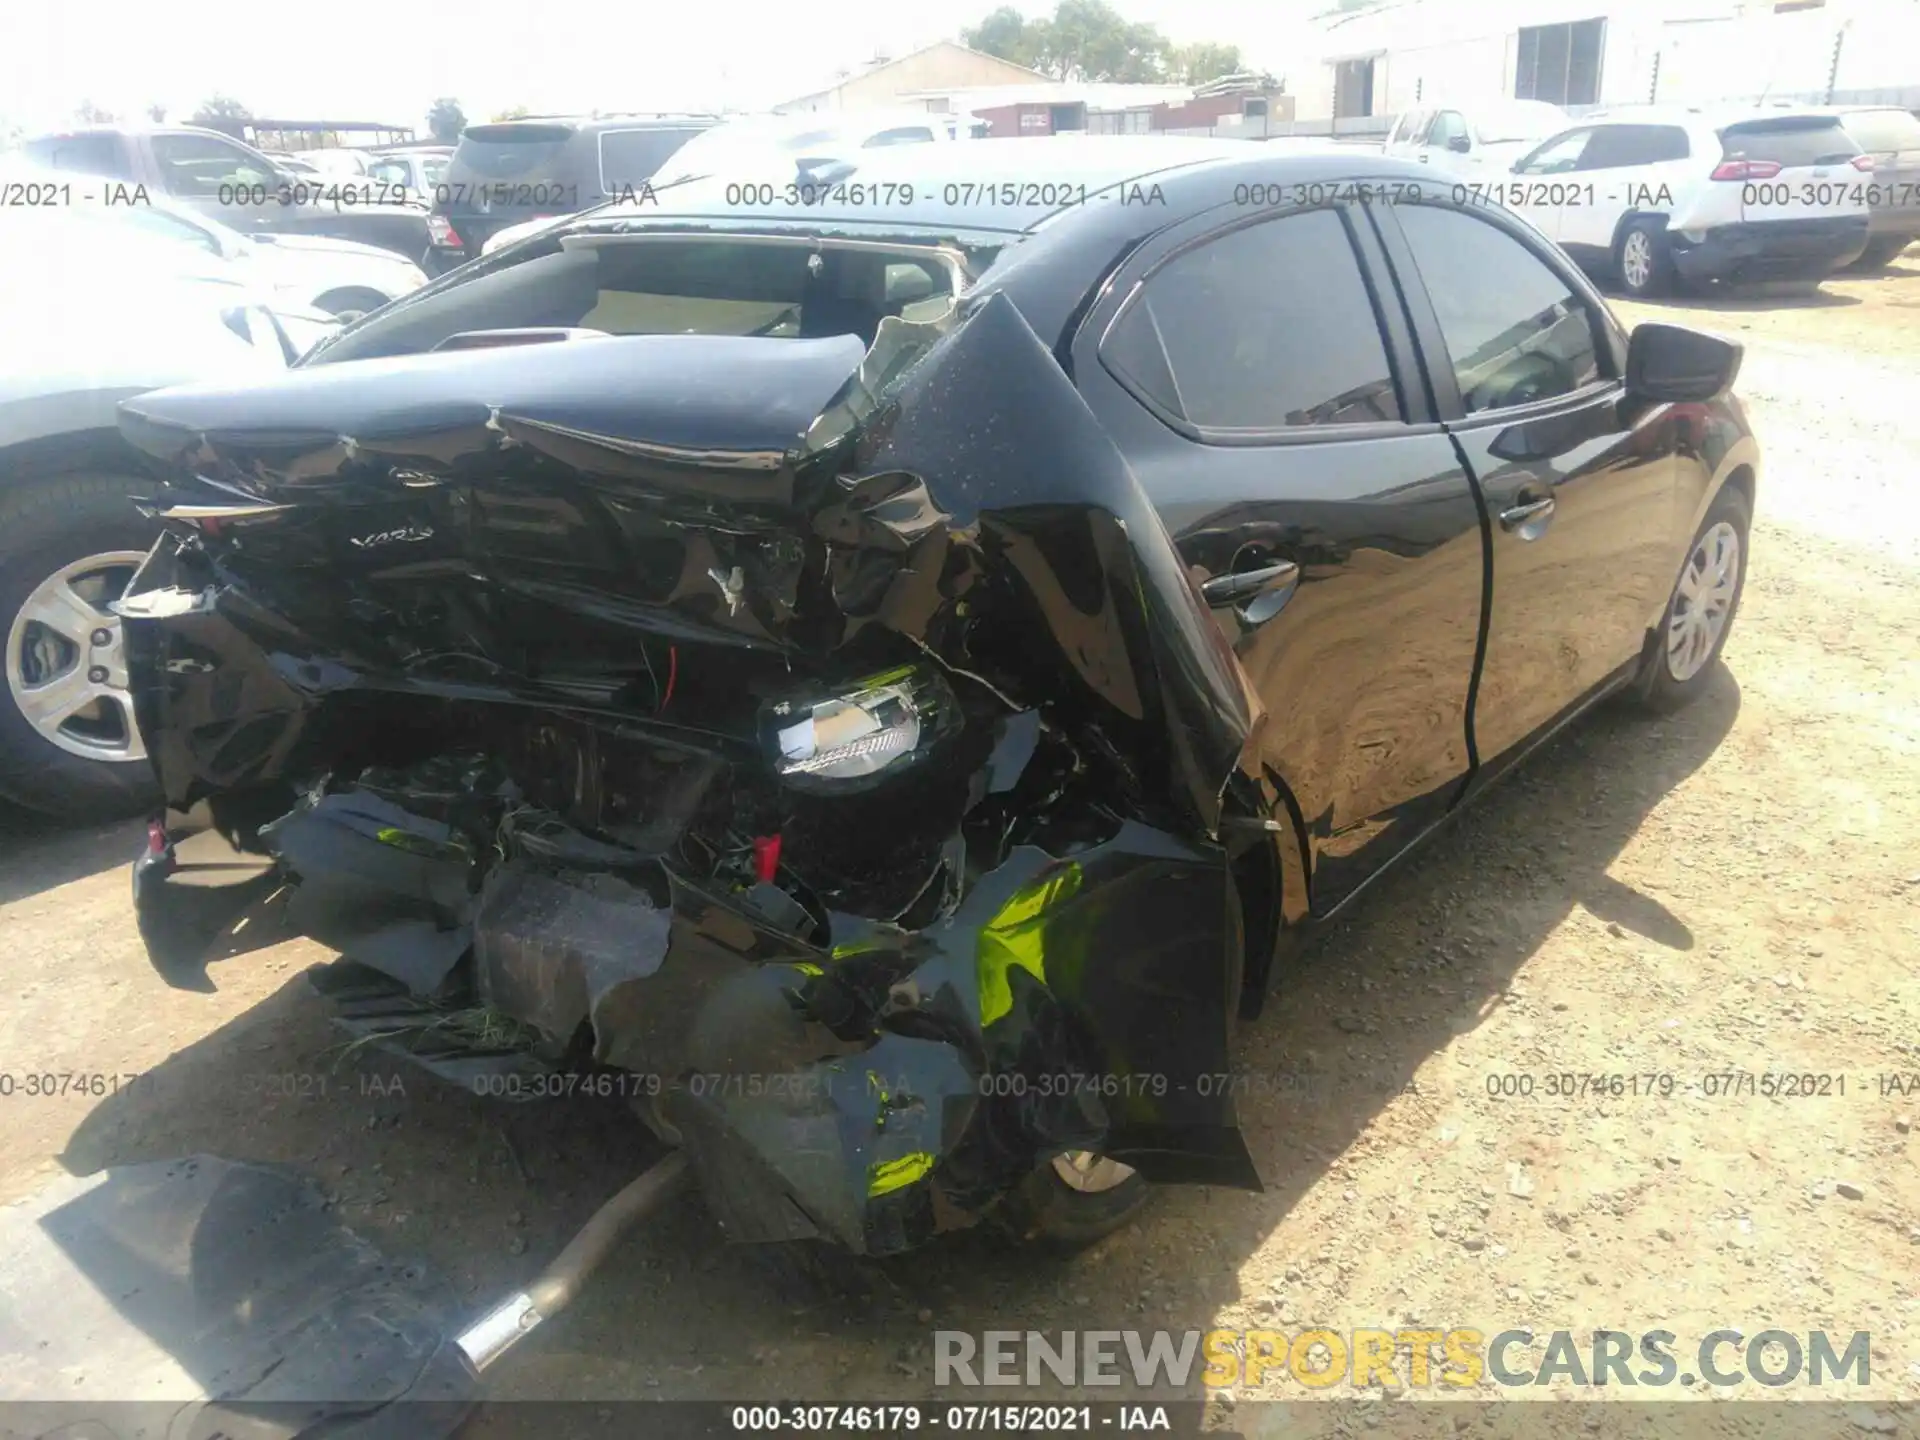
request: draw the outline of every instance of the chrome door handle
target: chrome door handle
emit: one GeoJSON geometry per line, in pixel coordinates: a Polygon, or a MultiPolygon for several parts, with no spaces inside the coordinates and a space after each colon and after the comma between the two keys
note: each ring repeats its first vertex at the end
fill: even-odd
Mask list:
{"type": "Polygon", "coordinates": [[[1555,508],[1555,501],[1551,496],[1537,500],[1517,505],[1501,512],[1498,518],[1503,528],[1510,532],[1519,530],[1535,521],[1544,521],[1550,518],[1555,508]]]}
{"type": "Polygon", "coordinates": [[[1201,587],[1203,596],[1209,606],[1217,608],[1236,604],[1271,590],[1291,587],[1299,577],[1299,566],[1293,562],[1280,562],[1260,568],[1223,574],[1207,580],[1201,587]]]}

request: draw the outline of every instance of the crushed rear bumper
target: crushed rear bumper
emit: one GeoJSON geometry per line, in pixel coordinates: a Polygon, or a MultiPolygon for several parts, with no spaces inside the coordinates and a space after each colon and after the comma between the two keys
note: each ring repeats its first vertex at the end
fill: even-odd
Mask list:
{"type": "Polygon", "coordinates": [[[1684,280],[1697,283],[1717,280],[1740,283],[1821,279],[1857,258],[1868,242],[1868,215],[1729,224],[1706,231],[1699,241],[1690,241],[1683,232],[1670,232],[1669,245],[1674,267],[1684,280]]]}

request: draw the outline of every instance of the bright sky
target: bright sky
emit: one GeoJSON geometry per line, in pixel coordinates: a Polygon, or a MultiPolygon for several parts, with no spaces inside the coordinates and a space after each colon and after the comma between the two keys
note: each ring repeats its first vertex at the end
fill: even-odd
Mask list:
{"type": "MultiPolygon", "coordinates": [[[[522,0],[473,0],[442,7],[401,0],[91,0],[0,0],[0,122],[34,130],[67,123],[85,99],[131,119],[157,101],[179,122],[212,93],[230,94],[260,116],[375,120],[424,128],[424,112],[436,96],[453,96],[473,120],[519,104],[540,111],[762,108],[831,83],[836,69],[861,65],[879,51],[895,55],[956,33],[993,8],[994,0],[663,0],[637,5],[538,6],[522,0]]],[[[1249,61],[1284,74],[1287,28],[1328,0],[1118,0],[1117,8],[1131,20],[1151,22],[1177,42],[1207,39],[1238,42],[1249,61]]],[[[1049,3],[1021,5],[1028,14],[1050,13],[1049,3]]]]}

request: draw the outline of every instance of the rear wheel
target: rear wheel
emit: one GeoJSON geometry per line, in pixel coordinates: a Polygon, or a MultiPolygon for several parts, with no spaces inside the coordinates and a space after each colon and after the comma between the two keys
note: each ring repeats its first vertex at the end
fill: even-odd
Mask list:
{"type": "Polygon", "coordinates": [[[1886,268],[1905,250],[1912,240],[1911,236],[1880,236],[1870,240],[1861,254],[1848,268],[1855,271],[1877,271],[1886,268]]]}
{"type": "Polygon", "coordinates": [[[1069,1151],[1056,1156],[1036,1169],[1002,1206],[1002,1218],[1018,1238],[1066,1250],[1083,1247],[1127,1225],[1146,1203],[1152,1190],[1138,1173],[1121,1162],[1086,1151],[1069,1151]]]}
{"type": "Polygon", "coordinates": [[[6,680],[0,688],[0,796],[34,809],[87,820],[138,813],[159,795],[134,716],[128,685],[121,620],[106,607],[120,596],[153,540],[154,526],[137,513],[127,497],[141,489],[141,480],[88,472],[17,483],[0,497],[0,659],[6,680]]]}
{"type": "Polygon", "coordinates": [[[1623,290],[1630,297],[1637,299],[1663,295],[1672,287],[1673,275],[1664,222],[1655,220],[1635,220],[1624,229],[1616,245],[1616,267],[1623,290]]]}
{"type": "Polygon", "coordinates": [[[1646,707],[1660,712],[1675,710],[1697,698],[1709,685],[1712,669],[1730,634],[1743,590],[1751,519],[1751,506],[1742,492],[1727,486],[1715,500],[1693,541],[1655,636],[1640,694],[1646,707]]]}

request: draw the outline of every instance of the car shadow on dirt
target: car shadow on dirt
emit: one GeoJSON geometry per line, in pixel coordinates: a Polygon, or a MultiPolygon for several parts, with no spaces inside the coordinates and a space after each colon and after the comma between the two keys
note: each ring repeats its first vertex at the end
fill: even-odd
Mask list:
{"type": "Polygon", "coordinates": [[[0,907],[131,862],[139,852],[142,829],[139,821],[123,821],[77,827],[56,817],[44,816],[0,800],[0,907]]]}
{"type": "MultiPolygon", "coordinates": [[[[1823,281],[1821,287],[1811,290],[1795,285],[1730,287],[1722,283],[1687,288],[1665,296],[1640,298],[1637,302],[1652,307],[1740,313],[1786,310],[1836,310],[1857,306],[1863,303],[1859,296],[1828,290],[1823,281]]],[[[1837,275],[1829,279],[1855,279],[1868,277],[1837,275]]]]}
{"type": "MultiPolygon", "coordinates": [[[[1609,706],[1573,726],[1362,901],[1357,914],[1313,937],[1282,976],[1264,1017],[1242,1029],[1234,1087],[1264,1192],[1174,1189],[1161,1193],[1134,1225],[1074,1256],[1018,1248],[985,1225],[906,1255],[871,1262],[808,1247],[728,1247],[695,1196],[676,1202],[615,1254],[572,1311],[533,1337],[489,1379],[509,1398],[959,1399],[932,1386],[935,1329],[1211,1329],[1222,1309],[1240,1304],[1245,1264],[1397,1096],[1438,1112],[1462,1081],[1421,1079],[1424,1064],[1510,999],[1517,971],[1576,908],[1674,950],[1694,945],[1687,918],[1608,874],[1649,813],[1713,754],[1739,712],[1740,687],[1722,667],[1699,702],[1682,714],[1652,719],[1609,706]]],[[[80,1124],[63,1159],[73,1171],[197,1151],[298,1165],[319,1177],[348,1221],[389,1249],[426,1259],[476,1305],[529,1277],[584,1218],[656,1152],[619,1103],[576,1099],[512,1106],[459,1091],[373,1051],[347,1051],[318,1001],[297,978],[241,1018],[177,1053],[130,1091],[103,1101],[80,1124]]],[[[1324,1275],[1335,1259],[1321,1243],[1262,1262],[1324,1275]]],[[[475,1434],[516,1435],[511,1416],[488,1419],[475,1434]]]]}

